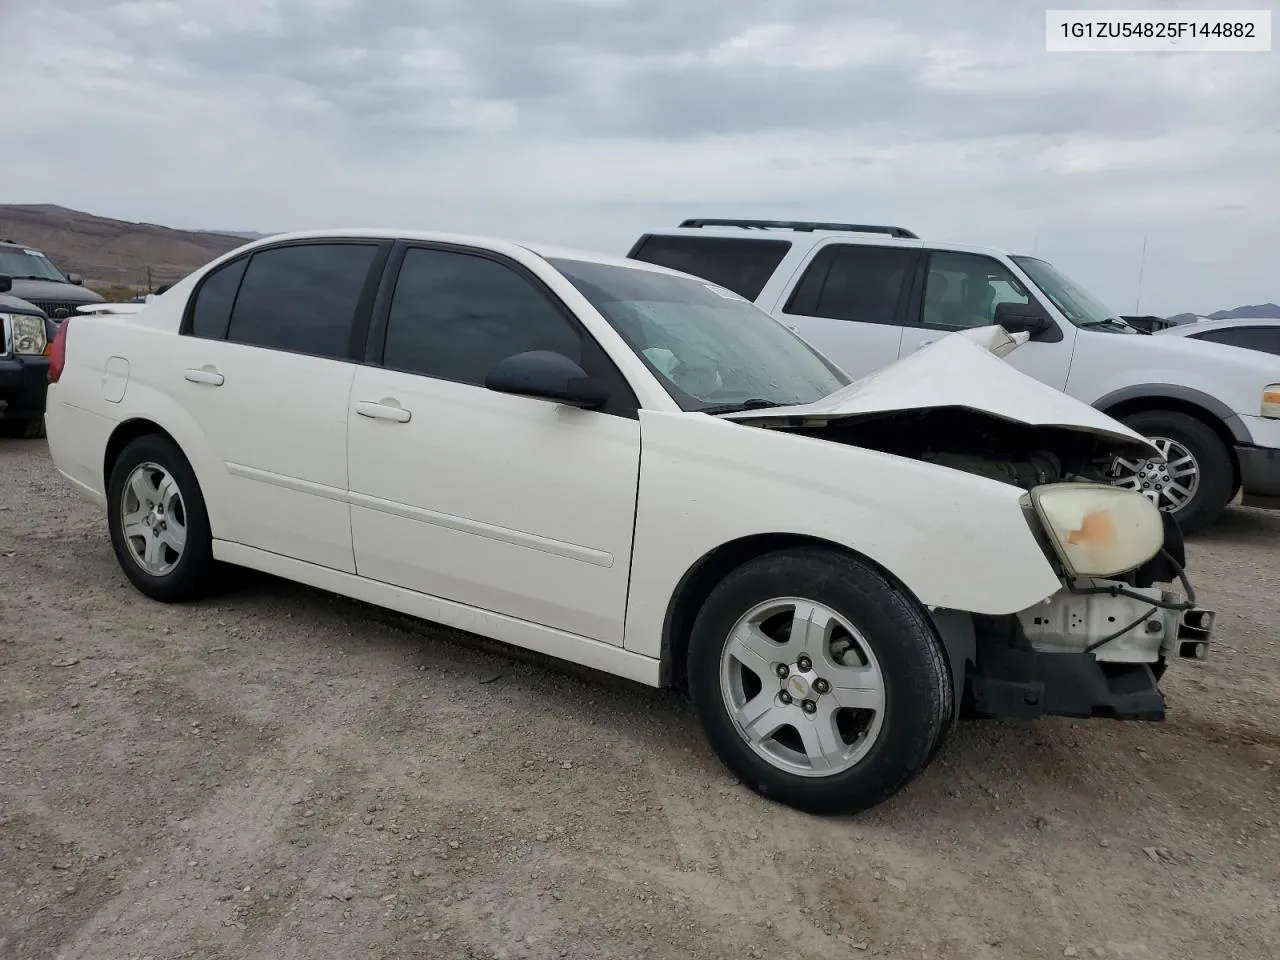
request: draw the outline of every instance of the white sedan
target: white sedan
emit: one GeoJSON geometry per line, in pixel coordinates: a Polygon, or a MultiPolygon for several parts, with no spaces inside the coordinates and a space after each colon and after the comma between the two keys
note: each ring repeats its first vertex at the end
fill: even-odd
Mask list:
{"type": "Polygon", "coordinates": [[[1204,656],[1213,614],[1193,606],[1178,528],[1140,494],[1108,486],[1093,464],[1118,454],[1149,456],[1147,441],[1113,419],[1018,372],[998,357],[1018,343],[997,327],[951,336],[855,383],[767,313],[717,285],[637,261],[449,234],[361,230],[293,233],[250,243],[202,268],[137,310],[64,321],[52,351],[47,420],[50,451],[60,474],[103,506],[122,571],[149,598],[178,602],[207,590],[220,563],[242,565],[649,684],[686,687],[712,745],[729,768],[760,793],[811,812],[857,811],[889,798],[929,763],[959,714],[1014,717],[1057,715],[1162,719],[1165,703],[1156,683],[1169,658],[1204,656]]]}

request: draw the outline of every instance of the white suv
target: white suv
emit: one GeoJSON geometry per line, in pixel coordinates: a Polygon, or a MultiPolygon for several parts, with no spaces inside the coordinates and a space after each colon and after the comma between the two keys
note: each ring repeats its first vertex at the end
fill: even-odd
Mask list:
{"type": "Polygon", "coordinates": [[[1142,491],[1190,532],[1211,524],[1239,491],[1246,505],[1280,509],[1280,361],[1257,351],[1139,332],[1046,261],[984,247],[926,241],[902,227],[811,222],[691,219],[672,229],[653,230],[633,244],[629,257],[693,274],[736,291],[787,324],[856,379],[915,351],[949,332],[994,324],[1030,334],[1030,340],[1008,359],[1018,369],[1115,417],[1153,441],[1165,458],[1118,458],[1106,467],[1113,483],[1142,491]]]}

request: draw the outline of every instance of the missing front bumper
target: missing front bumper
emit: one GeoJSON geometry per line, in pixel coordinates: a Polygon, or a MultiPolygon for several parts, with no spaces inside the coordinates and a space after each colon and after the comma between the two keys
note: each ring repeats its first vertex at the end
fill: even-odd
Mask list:
{"type": "Polygon", "coordinates": [[[979,664],[968,674],[965,697],[968,715],[992,718],[1028,719],[1045,716],[1151,721],[1165,720],[1165,701],[1151,664],[1102,664],[1090,653],[1048,653],[995,646],[980,651],[979,664]]]}
{"type": "MultiPolygon", "coordinates": [[[[976,635],[975,654],[965,681],[964,699],[966,715],[995,718],[1033,718],[1042,716],[1157,721],[1165,719],[1165,699],[1158,684],[1171,658],[1206,660],[1214,626],[1214,612],[1198,607],[1183,611],[1155,607],[1134,597],[1074,593],[1064,590],[1029,610],[1009,618],[981,618],[976,635]]],[[[1173,600],[1173,592],[1156,588],[1127,590],[1167,603],[1173,600]]]]}

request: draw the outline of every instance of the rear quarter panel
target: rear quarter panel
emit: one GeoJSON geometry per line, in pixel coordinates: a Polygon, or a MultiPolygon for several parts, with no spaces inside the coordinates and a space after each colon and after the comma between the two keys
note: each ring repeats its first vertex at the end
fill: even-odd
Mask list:
{"type": "Polygon", "coordinates": [[[212,485],[220,475],[200,425],[175,400],[168,380],[178,368],[171,357],[177,345],[176,319],[170,328],[153,314],[145,325],[136,321],[151,311],[135,316],[74,318],[68,328],[64,371],[58,383],[50,385],[46,419],[50,453],[59,472],[100,503],[105,503],[104,459],[110,438],[116,430],[134,420],[149,420],[173,437],[189,460],[201,486],[215,537],[221,536],[228,528],[224,513],[224,499],[212,485]],[[121,385],[120,360],[127,362],[127,377],[121,385]]]}

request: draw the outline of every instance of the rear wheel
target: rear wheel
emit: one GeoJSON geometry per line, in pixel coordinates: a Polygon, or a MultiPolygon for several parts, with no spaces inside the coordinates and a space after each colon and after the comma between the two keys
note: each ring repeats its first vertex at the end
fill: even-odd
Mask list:
{"type": "Polygon", "coordinates": [[[1207,527],[1218,518],[1234,494],[1233,470],[1229,451],[1213,429],[1200,420],[1178,411],[1141,411],[1123,418],[1124,423],[1153,442],[1164,458],[1114,458],[1108,469],[1110,481],[1115,485],[1143,493],[1162,510],[1174,516],[1183,532],[1192,533],[1207,527]]]}
{"type": "Polygon", "coordinates": [[[138,590],[149,597],[166,603],[196,598],[209,590],[213,573],[212,540],[207,514],[198,482],[184,455],[173,442],[160,435],[147,435],[131,441],[120,454],[112,468],[108,482],[108,523],[113,549],[125,574],[138,590]]]}
{"type": "Polygon", "coordinates": [[[870,565],[826,549],[801,549],[766,555],[732,572],[714,589],[694,622],[688,661],[689,688],[707,737],[724,763],[753,790],[794,807],[816,813],[847,813],[869,808],[895,794],[928,764],[948,731],[954,707],[946,656],[922,609],[870,565]]]}

